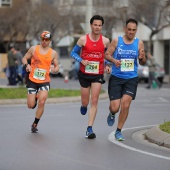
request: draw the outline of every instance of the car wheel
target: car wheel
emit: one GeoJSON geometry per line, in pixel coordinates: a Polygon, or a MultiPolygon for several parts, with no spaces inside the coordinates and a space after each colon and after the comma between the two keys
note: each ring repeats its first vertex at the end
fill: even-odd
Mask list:
{"type": "Polygon", "coordinates": [[[60,73],[56,74],[59,76],[57,77],[63,78],[63,75],[60,73]]]}
{"type": "Polygon", "coordinates": [[[147,83],[148,83],[148,79],[145,79],[144,82],[147,83]]]}
{"type": "Polygon", "coordinates": [[[49,75],[52,77],[54,77],[54,75],[52,74],[49,75]]]}
{"type": "Polygon", "coordinates": [[[163,77],[159,77],[158,79],[162,84],[163,82],[163,77]]]}

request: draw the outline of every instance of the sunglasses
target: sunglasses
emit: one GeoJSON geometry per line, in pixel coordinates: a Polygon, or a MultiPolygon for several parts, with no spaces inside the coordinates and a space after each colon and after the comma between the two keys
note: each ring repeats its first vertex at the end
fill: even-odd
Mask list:
{"type": "Polygon", "coordinates": [[[50,39],[48,38],[41,38],[42,41],[50,41],[50,39]]]}

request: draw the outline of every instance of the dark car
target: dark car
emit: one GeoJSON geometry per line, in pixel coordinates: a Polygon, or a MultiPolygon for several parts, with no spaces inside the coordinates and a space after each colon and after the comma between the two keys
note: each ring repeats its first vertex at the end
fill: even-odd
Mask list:
{"type": "MultiPolygon", "coordinates": [[[[149,67],[147,65],[141,66],[139,63],[138,66],[138,72],[139,82],[144,81],[146,83],[148,82],[149,72],[149,67]]],[[[156,63],[155,67],[156,71],[155,69],[155,75],[160,82],[163,83],[164,77],[165,76],[165,72],[164,68],[160,66],[160,65],[156,63]]]]}

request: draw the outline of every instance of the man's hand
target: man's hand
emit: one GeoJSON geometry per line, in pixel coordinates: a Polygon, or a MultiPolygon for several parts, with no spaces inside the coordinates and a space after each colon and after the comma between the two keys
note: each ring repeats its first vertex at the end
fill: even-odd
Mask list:
{"type": "Polygon", "coordinates": [[[86,66],[91,63],[87,60],[82,60],[81,63],[85,66],[86,66]]]}
{"type": "Polygon", "coordinates": [[[56,67],[52,66],[50,67],[51,71],[52,72],[57,73],[59,70],[59,66],[57,65],[56,67]]]}
{"type": "Polygon", "coordinates": [[[146,59],[144,49],[141,49],[139,52],[139,58],[138,56],[139,62],[140,65],[145,65],[146,63],[146,59]]]}
{"type": "Polygon", "coordinates": [[[111,72],[111,67],[107,65],[106,64],[105,70],[107,74],[110,74],[111,72]]]}
{"type": "Polygon", "coordinates": [[[27,64],[26,68],[26,72],[31,72],[31,68],[30,64],[27,64]]]}
{"type": "Polygon", "coordinates": [[[116,67],[120,67],[121,65],[121,60],[118,60],[114,59],[114,63],[116,67]]]}
{"type": "Polygon", "coordinates": [[[139,58],[138,56],[139,60],[143,60],[141,59],[145,58],[145,53],[143,49],[141,49],[139,53],[139,58]]]}

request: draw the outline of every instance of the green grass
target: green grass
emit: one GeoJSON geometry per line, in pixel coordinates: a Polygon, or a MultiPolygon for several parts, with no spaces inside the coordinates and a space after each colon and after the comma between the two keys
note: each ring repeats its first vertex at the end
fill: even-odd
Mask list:
{"type": "MultiPolygon", "coordinates": [[[[23,99],[27,97],[27,88],[23,87],[18,87],[20,88],[0,88],[0,99],[23,99]]],[[[59,89],[50,89],[48,97],[51,98],[63,97],[76,96],[80,96],[80,90],[75,90],[59,89]]]]}
{"type": "MultiPolygon", "coordinates": [[[[0,99],[23,99],[27,97],[27,88],[23,87],[18,87],[20,88],[0,88],[0,99]]],[[[76,96],[80,96],[81,94],[80,95],[80,90],[76,90],[60,89],[50,89],[48,96],[48,98],[54,98],[65,97],[76,96]]],[[[104,90],[101,90],[101,93],[104,93],[104,90]]]]}
{"type": "Polygon", "coordinates": [[[165,132],[170,134],[170,121],[168,122],[166,122],[160,125],[160,129],[165,132]]]}

